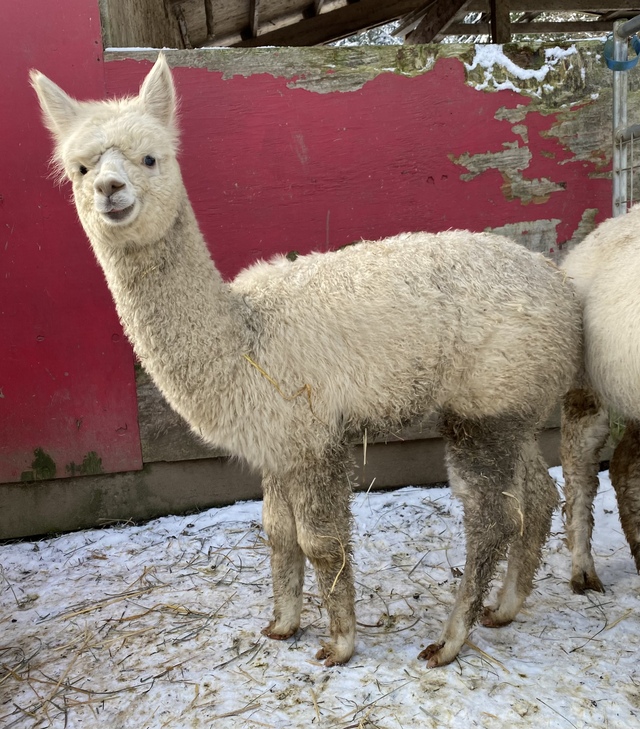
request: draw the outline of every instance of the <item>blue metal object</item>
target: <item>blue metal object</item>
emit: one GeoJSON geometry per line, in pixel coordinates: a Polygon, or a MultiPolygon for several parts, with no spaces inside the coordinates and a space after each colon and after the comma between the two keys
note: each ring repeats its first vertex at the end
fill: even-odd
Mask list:
{"type": "Polygon", "coordinates": [[[640,38],[635,34],[631,36],[631,46],[636,54],[635,58],[627,60],[614,60],[614,41],[613,34],[607,37],[604,47],[604,55],[605,61],[609,69],[613,71],[626,71],[631,69],[636,66],[640,57],[640,38]]]}

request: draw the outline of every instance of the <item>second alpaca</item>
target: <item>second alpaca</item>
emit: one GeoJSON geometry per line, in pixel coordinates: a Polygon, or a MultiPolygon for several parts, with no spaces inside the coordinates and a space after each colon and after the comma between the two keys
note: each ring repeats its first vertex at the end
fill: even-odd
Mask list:
{"type": "Polygon", "coordinates": [[[581,594],[585,589],[604,590],[596,571],[591,551],[591,539],[593,524],[592,505],[598,486],[598,462],[599,454],[609,434],[609,408],[613,409],[627,421],[622,439],[615,449],[610,466],[611,480],[616,492],[621,523],[637,568],[640,572],[640,293],[637,288],[640,277],[640,206],[636,205],[626,215],[605,221],[569,254],[562,265],[573,282],[584,309],[585,358],[583,371],[564,401],[562,432],[562,459],[565,478],[567,531],[572,555],[572,589],[581,594]]]}

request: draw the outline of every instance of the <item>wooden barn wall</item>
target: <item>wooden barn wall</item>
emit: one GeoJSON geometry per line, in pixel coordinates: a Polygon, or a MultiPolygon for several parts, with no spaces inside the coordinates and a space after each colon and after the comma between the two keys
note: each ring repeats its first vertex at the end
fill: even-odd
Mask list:
{"type": "MultiPolygon", "coordinates": [[[[186,185],[214,257],[226,278],[258,258],[294,251],[328,250],[365,238],[377,238],[407,230],[457,228],[500,231],[552,256],[580,239],[610,212],[610,74],[601,63],[601,43],[571,45],[563,51],[534,47],[465,47],[325,48],[168,51],[181,99],[182,164],[186,185]]],[[[41,123],[35,97],[27,82],[28,68],[37,67],[79,99],[135,92],[156,55],[150,51],[102,52],[97,0],[29,0],[6,6],[0,26],[1,88],[9,102],[0,118],[0,342],[0,536],[95,523],[97,518],[141,517],[183,507],[169,486],[176,472],[164,468],[162,499],[154,490],[153,469],[175,460],[193,464],[205,484],[204,459],[216,453],[197,444],[162,402],[142,372],[135,376],[132,350],[124,338],[107,288],[75,215],[68,185],[56,186],[47,164],[52,145],[41,123]],[[60,518],[26,525],[26,512],[60,512],[60,518]],[[106,474],[128,473],[119,486],[106,474]],[[70,517],[74,502],[82,513],[70,517]]],[[[233,478],[234,493],[217,499],[231,501],[252,478],[239,471],[233,478]]],[[[408,434],[413,440],[435,435],[429,423],[408,434]]],[[[400,472],[388,467],[383,485],[399,485],[400,472]]],[[[637,83],[632,75],[631,112],[638,109],[637,83]]],[[[416,460],[412,480],[430,467],[416,460]]],[[[194,508],[212,502],[201,495],[189,502],[194,508]]],[[[434,479],[443,473],[440,461],[430,471],[434,479]]],[[[398,446],[398,464],[411,449],[398,446]]]]}

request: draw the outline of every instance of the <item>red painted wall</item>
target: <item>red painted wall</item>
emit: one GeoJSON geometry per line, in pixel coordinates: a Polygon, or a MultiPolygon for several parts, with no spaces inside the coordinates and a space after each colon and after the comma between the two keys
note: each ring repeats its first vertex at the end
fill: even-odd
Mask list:
{"type": "Polygon", "coordinates": [[[28,69],[36,67],[79,96],[104,96],[104,72],[97,0],[22,0],[18,3],[3,3],[0,24],[0,95],[2,99],[0,126],[0,481],[17,481],[33,472],[32,462],[40,466],[40,476],[50,475],[54,463],[57,477],[69,475],[75,470],[99,467],[99,458],[105,471],[133,470],[141,467],[132,353],[124,338],[108,292],[69,200],[69,186],[57,187],[47,174],[51,143],[41,123],[35,95],[28,83],[28,69]]]}

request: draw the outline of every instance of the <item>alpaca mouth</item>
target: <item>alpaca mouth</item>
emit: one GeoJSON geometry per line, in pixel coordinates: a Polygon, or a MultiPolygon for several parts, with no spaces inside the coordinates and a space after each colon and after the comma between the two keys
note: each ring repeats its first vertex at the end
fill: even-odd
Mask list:
{"type": "Polygon", "coordinates": [[[127,219],[131,214],[135,206],[135,202],[129,206],[123,209],[119,210],[112,210],[108,212],[103,213],[108,220],[118,223],[123,221],[127,219]]]}

